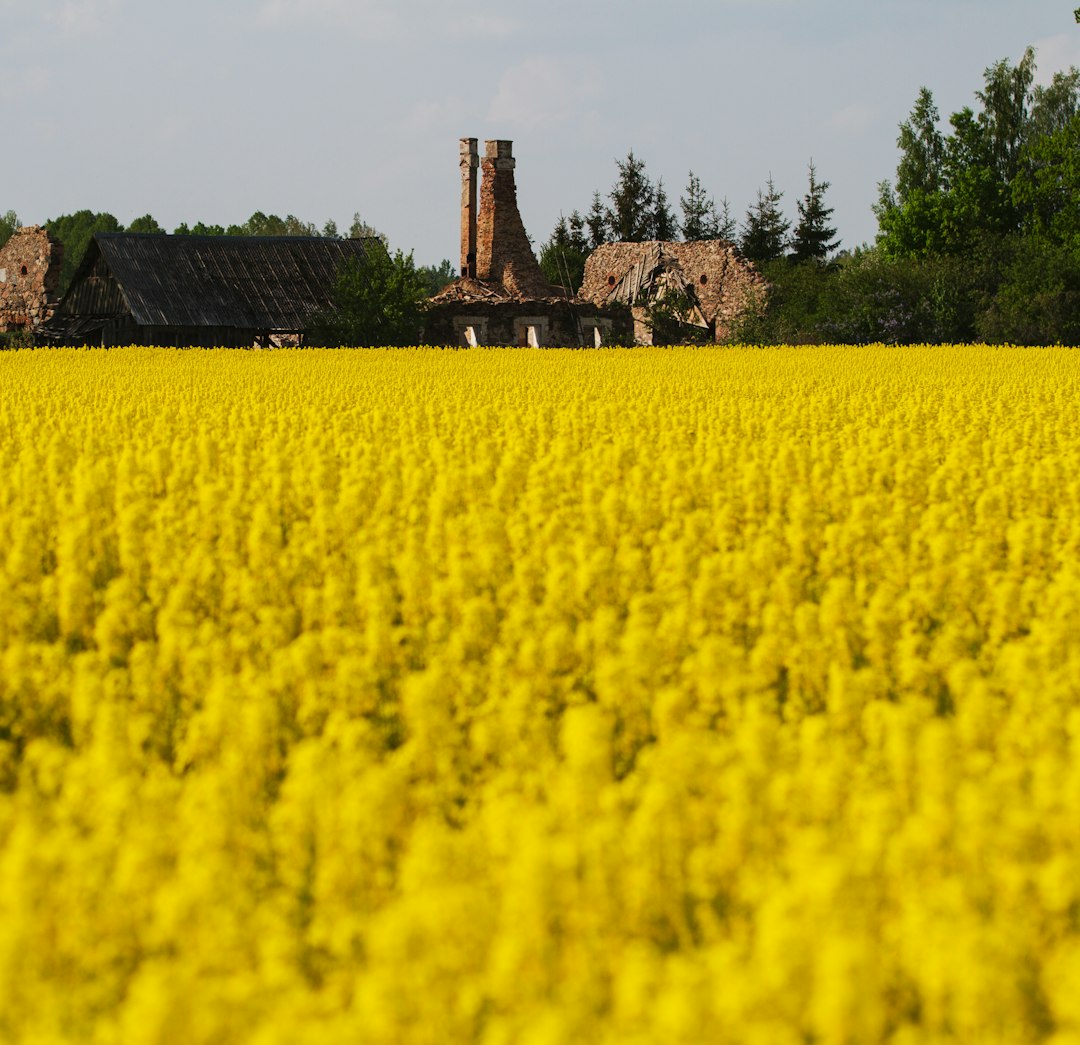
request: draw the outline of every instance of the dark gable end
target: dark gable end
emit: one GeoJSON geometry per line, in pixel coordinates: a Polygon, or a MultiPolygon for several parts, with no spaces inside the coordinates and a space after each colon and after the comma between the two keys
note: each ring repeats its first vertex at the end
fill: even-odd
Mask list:
{"type": "Polygon", "coordinates": [[[94,237],[47,332],[59,340],[86,339],[111,343],[110,331],[121,341],[133,337],[142,342],[245,344],[273,334],[304,334],[318,315],[331,307],[333,289],[341,269],[351,260],[363,261],[374,251],[386,253],[379,239],[338,240],[314,237],[176,236],[161,234],[99,233],[94,237]]]}

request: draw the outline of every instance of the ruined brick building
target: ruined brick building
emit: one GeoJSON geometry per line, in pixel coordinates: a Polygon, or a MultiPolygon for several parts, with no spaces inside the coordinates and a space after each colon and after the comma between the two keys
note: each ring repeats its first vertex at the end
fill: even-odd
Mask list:
{"type": "Polygon", "coordinates": [[[640,344],[653,343],[653,331],[650,324],[650,308],[660,302],[673,306],[682,315],[684,328],[699,328],[701,338],[720,342],[730,334],[733,324],[749,310],[760,309],[765,302],[766,282],[756,268],[739,254],[733,244],[721,239],[695,242],[625,242],[600,245],[587,259],[579,299],[601,307],[619,303],[630,306],[634,317],[634,341],[640,344]]]}
{"type": "Polygon", "coordinates": [[[726,338],[740,315],[763,306],[767,287],[759,272],[728,241],[619,243],[601,245],[587,260],[582,287],[576,297],[548,283],[533,253],[518,208],[511,141],[488,140],[481,159],[475,138],[460,139],[461,205],[461,276],[429,301],[425,334],[429,343],[454,345],[587,346],[616,343],[648,344],[654,342],[654,307],[660,305],[680,316],[673,335],[720,341],[726,338]],[[478,201],[478,168],[482,174],[478,201]]]}
{"type": "Polygon", "coordinates": [[[596,304],[571,297],[566,290],[548,284],[533,253],[518,208],[511,141],[487,140],[482,160],[478,154],[477,139],[460,139],[461,201],[461,276],[429,301],[425,327],[426,340],[433,344],[459,345],[566,346],[596,345],[629,340],[631,325],[629,310],[618,304],[596,304]],[[478,204],[477,169],[482,172],[478,204]]]}
{"type": "Polygon", "coordinates": [[[24,330],[33,333],[51,316],[57,304],[62,256],[62,245],[41,226],[29,226],[18,229],[0,250],[0,333],[24,330]]]}

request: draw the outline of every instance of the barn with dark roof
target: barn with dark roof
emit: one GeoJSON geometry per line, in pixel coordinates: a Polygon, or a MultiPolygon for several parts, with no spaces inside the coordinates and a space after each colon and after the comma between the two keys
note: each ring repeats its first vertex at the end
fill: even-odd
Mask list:
{"type": "Polygon", "coordinates": [[[362,262],[374,252],[386,252],[383,243],[375,238],[341,240],[315,237],[250,237],[112,233],[96,233],[55,313],[40,332],[51,343],[105,346],[131,344],[252,347],[256,345],[301,344],[320,316],[332,309],[334,285],[344,265],[351,260],[362,262]]]}

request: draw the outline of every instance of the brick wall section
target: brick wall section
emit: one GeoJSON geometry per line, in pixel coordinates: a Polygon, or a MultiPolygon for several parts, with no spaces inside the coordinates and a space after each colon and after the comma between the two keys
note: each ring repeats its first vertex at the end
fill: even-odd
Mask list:
{"type": "MultiPolygon", "coordinates": [[[[719,239],[688,243],[668,242],[660,244],[662,251],[676,258],[689,282],[693,284],[703,311],[710,323],[715,322],[717,340],[727,336],[734,321],[751,309],[760,308],[768,285],[753,264],[741,257],[731,243],[719,239]]],[[[656,245],[656,241],[641,243],[618,243],[601,245],[587,258],[579,299],[598,305],[605,304],[612,289],[611,276],[617,284],[634,263],[656,245]]]]}
{"type": "Polygon", "coordinates": [[[481,162],[482,176],[478,222],[477,251],[477,279],[503,284],[512,295],[526,299],[542,299],[554,296],[557,292],[546,280],[533,253],[518,209],[511,141],[485,141],[485,154],[481,162]]]}
{"type": "Polygon", "coordinates": [[[52,315],[57,302],[62,254],[62,246],[40,225],[19,228],[0,251],[0,333],[21,329],[35,329],[52,315]]]}

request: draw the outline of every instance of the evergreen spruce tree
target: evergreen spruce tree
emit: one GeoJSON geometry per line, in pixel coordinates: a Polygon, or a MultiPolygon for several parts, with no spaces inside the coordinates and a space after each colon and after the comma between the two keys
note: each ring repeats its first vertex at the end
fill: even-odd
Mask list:
{"type": "Polygon", "coordinates": [[[680,205],[682,212],[681,232],[684,240],[690,242],[720,238],[720,219],[714,202],[707,194],[699,178],[690,170],[685,195],[680,197],[680,205]]]}
{"type": "Polygon", "coordinates": [[[787,248],[790,223],[783,218],[779,205],[783,194],[777,190],[770,174],[765,191],[758,190],[756,203],[748,210],[740,244],[742,252],[746,258],[757,263],[763,263],[781,258],[787,248]]]}
{"type": "Polygon", "coordinates": [[[795,228],[792,240],[792,249],[796,261],[816,260],[821,262],[838,246],[839,240],[835,239],[837,229],[828,225],[834,209],[824,205],[824,195],[831,183],[817,181],[815,165],[811,159],[809,166],[809,184],[807,194],[797,205],[799,220],[795,228]]]}
{"type": "Polygon", "coordinates": [[[585,225],[588,230],[590,249],[595,249],[604,243],[608,242],[608,230],[607,215],[603,204],[601,195],[599,191],[594,191],[590,209],[585,219],[585,225]]]}
{"type": "Polygon", "coordinates": [[[716,238],[734,243],[738,235],[737,222],[731,212],[729,200],[725,196],[721,202],[720,210],[717,216],[716,238]]]}
{"type": "Polygon", "coordinates": [[[576,209],[568,219],[561,214],[549,240],[541,247],[539,258],[540,267],[546,279],[554,286],[563,287],[573,294],[580,288],[583,276],[585,261],[590,249],[585,233],[585,220],[576,209]]]}
{"type": "Polygon", "coordinates": [[[619,172],[619,176],[609,195],[611,205],[606,212],[607,227],[612,239],[616,241],[634,242],[650,239],[655,227],[655,214],[656,192],[645,171],[645,163],[635,157],[632,149],[624,161],[616,161],[619,172]]]}
{"type": "Polygon", "coordinates": [[[678,230],[678,225],[670,207],[661,177],[655,186],[652,220],[652,238],[661,241],[671,241],[677,238],[678,230]]]}

